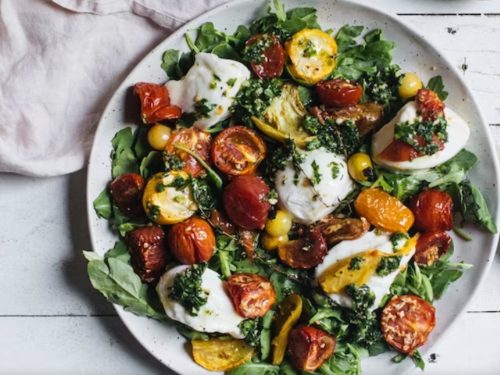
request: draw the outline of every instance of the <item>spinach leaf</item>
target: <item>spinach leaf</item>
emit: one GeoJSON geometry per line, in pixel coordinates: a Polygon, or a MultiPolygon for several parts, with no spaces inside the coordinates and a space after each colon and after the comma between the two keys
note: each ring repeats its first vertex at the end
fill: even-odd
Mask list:
{"type": "Polygon", "coordinates": [[[234,369],[227,372],[226,375],[279,375],[281,374],[279,366],[263,363],[248,362],[234,369]]]}
{"type": "Polygon", "coordinates": [[[427,85],[427,88],[435,92],[443,102],[448,96],[448,92],[444,90],[444,85],[442,77],[439,74],[438,76],[432,77],[429,81],[427,85]]]}
{"type": "Polygon", "coordinates": [[[150,151],[142,160],[139,167],[139,171],[142,176],[147,179],[157,172],[163,171],[164,165],[162,157],[162,153],[158,151],[150,151]]]}
{"type": "Polygon", "coordinates": [[[133,148],[134,137],[131,128],[127,127],[117,132],[112,140],[113,151],[112,156],[112,177],[115,178],[126,173],[137,173],[138,169],[137,160],[133,148]]]}
{"type": "Polygon", "coordinates": [[[93,202],[93,206],[98,216],[106,219],[110,218],[113,212],[112,209],[112,205],[111,196],[106,186],[103,190],[93,202]]]}
{"type": "Polygon", "coordinates": [[[187,52],[180,54],[178,50],[173,49],[169,49],[164,52],[162,56],[162,60],[161,67],[167,74],[169,79],[179,80],[185,75],[194,62],[194,57],[191,52],[187,52]]]}
{"type": "Polygon", "coordinates": [[[129,311],[137,315],[141,315],[160,320],[166,320],[165,314],[154,307],[147,293],[148,287],[146,284],[142,284],[140,279],[133,270],[130,264],[130,256],[124,243],[120,240],[103,258],[92,252],[84,251],[83,253],[88,261],[87,269],[90,280],[94,288],[101,292],[110,302],[123,306],[125,310],[129,311]]]}

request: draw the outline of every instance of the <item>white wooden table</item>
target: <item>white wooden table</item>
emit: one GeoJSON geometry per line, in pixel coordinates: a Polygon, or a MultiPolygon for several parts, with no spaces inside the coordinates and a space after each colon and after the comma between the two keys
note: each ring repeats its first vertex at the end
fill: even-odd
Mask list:
{"type": "MultiPolygon", "coordinates": [[[[145,351],[128,332],[108,302],[92,289],[86,275],[86,265],[80,250],[90,248],[85,208],[85,192],[86,170],[70,175],[56,178],[38,179],[0,173],[0,374],[30,374],[34,373],[61,374],[166,374],[171,373],[145,351]]],[[[397,14],[410,25],[422,31],[455,65],[463,70],[464,76],[480,103],[498,148],[500,144],[500,0],[441,1],[425,0],[361,0],[365,3],[375,3],[388,12],[397,14]]],[[[426,374],[500,374],[500,256],[497,255],[487,280],[466,313],[434,350],[437,356],[435,361],[428,360],[426,374]]]]}

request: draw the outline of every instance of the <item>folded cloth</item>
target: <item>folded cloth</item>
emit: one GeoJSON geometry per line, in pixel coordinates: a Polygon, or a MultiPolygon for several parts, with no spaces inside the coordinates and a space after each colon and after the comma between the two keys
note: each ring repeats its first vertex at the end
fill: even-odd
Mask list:
{"type": "Polygon", "coordinates": [[[227,0],[52,0],[0,0],[0,172],[10,172],[35,176],[50,176],[70,173],[84,167],[97,121],[108,100],[120,82],[145,54],[176,28],[188,20],[227,0]]]}

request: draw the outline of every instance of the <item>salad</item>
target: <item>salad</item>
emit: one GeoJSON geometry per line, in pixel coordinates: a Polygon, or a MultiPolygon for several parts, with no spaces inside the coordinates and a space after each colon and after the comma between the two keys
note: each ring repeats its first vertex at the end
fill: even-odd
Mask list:
{"type": "Polygon", "coordinates": [[[417,73],[403,71],[392,59],[393,43],[383,38],[382,30],[346,25],[335,31],[319,26],[315,8],[297,8],[286,11],[278,0],[263,15],[229,35],[208,22],[184,35],[190,51],[166,50],[160,63],[166,74],[164,83],[139,82],[132,87],[137,99],[137,127],[124,127],[114,136],[110,182],[93,202],[97,215],[107,220],[117,235],[117,244],[102,257],[93,252],[85,252],[91,284],[112,302],[133,313],[176,326],[188,342],[193,361],[207,370],[239,374],[359,374],[361,358],[394,351],[394,363],[410,357],[421,369],[425,366],[418,349],[425,344],[436,324],[436,309],[433,305],[470,265],[453,261],[452,230],[465,241],[472,240],[462,227],[466,221],[494,234],[497,230],[481,192],[466,176],[478,158],[465,148],[470,132],[466,121],[444,103],[448,95],[441,77],[437,75],[424,84],[417,73]]]}

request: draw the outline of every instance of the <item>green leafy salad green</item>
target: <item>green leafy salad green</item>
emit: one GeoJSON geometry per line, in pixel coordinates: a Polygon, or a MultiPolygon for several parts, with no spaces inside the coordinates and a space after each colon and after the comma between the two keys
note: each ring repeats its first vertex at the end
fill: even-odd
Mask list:
{"type": "Polygon", "coordinates": [[[305,7],[286,10],[280,0],[274,0],[261,16],[229,33],[208,22],[185,34],[186,49],[167,49],[159,62],[169,80],[177,80],[180,86],[187,73],[197,69],[199,53],[217,64],[235,64],[248,76],[223,78],[223,71],[197,77],[207,85],[192,98],[189,110],[168,97],[168,85],[149,83],[147,101],[138,90],[143,123],[121,129],[112,139],[110,182],[94,200],[94,210],[117,235],[117,243],[102,256],[85,250],[91,284],[109,300],[132,313],[173,325],[191,345],[193,360],[206,369],[236,375],[293,374],[360,375],[362,358],[390,352],[395,364],[408,357],[423,370],[425,362],[418,350],[436,325],[434,302],[473,265],[453,260],[454,244],[449,234],[452,229],[461,240],[471,241],[468,224],[490,233],[498,232],[486,199],[467,173],[478,164],[477,156],[462,145],[453,152],[443,152],[456,137],[444,101],[449,96],[441,76],[432,77],[425,86],[415,73],[407,74],[391,59],[395,44],[384,37],[382,30],[347,24],[337,29],[321,29],[315,7],[305,7]],[[391,138],[376,139],[393,119],[391,138]],[[408,120],[397,120],[409,108],[416,114],[408,120]],[[418,167],[421,160],[436,160],[427,167],[418,167]],[[413,315],[421,319],[417,325],[410,321],[413,315]],[[220,92],[220,103],[212,99],[220,92]],[[384,149],[375,152],[381,141],[384,149]]]}

